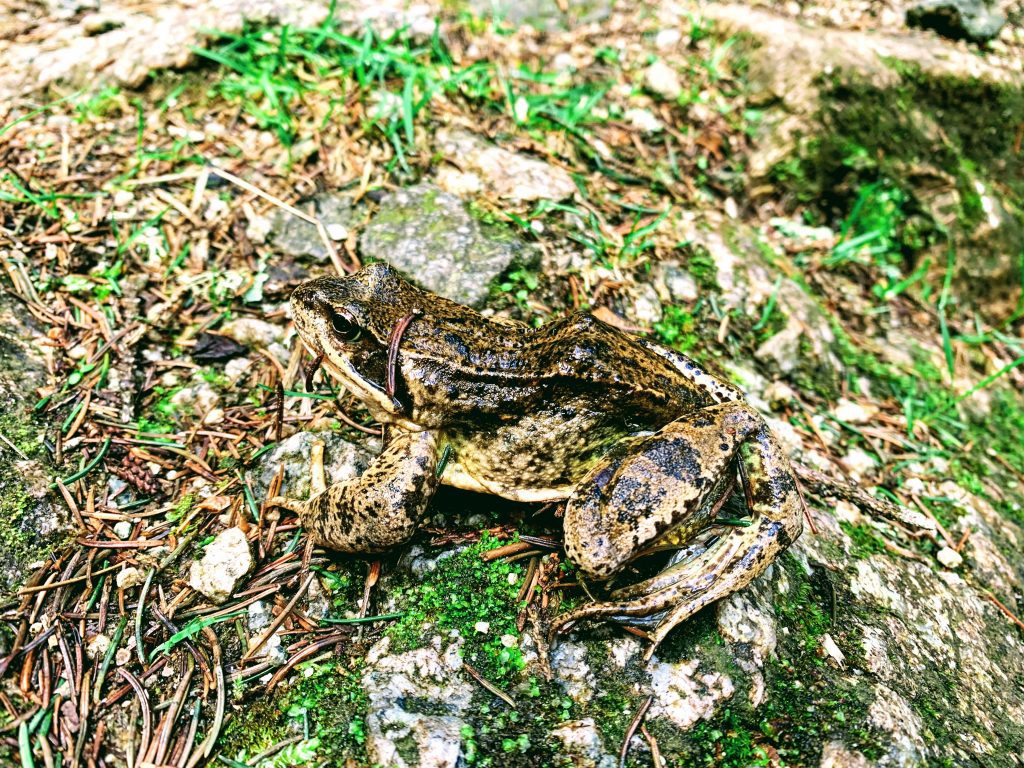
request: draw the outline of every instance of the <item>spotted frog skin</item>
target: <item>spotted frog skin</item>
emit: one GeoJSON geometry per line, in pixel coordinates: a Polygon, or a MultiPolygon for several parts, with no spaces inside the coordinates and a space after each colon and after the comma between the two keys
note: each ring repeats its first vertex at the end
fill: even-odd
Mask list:
{"type": "Polygon", "coordinates": [[[587,604],[555,619],[552,634],[581,619],[599,617],[650,628],[650,653],[671,629],[705,605],[747,585],[802,533],[802,502],[787,457],[759,414],[743,400],[740,392],[680,354],[614,328],[584,312],[534,328],[521,323],[486,318],[471,309],[412,286],[389,266],[376,264],[344,278],[322,278],[300,285],[290,298],[296,325],[305,346],[389,429],[389,443],[361,477],[333,485],[305,502],[280,503],[295,510],[318,545],[351,553],[378,553],[411,538],[438,483],[528,502],[565,501],[564,534],[565,552],[584,580],[607,581],[639,555],[654,549],[677,549],[670,566],[652,579],[612,591],[607,600],[587,604]],[[718,509],[738,486],[744,493],[752,522],[744,527],[716,522],[718,509]],[[439,460],[448,445],[450,458],[438,479],[439,460]]]}

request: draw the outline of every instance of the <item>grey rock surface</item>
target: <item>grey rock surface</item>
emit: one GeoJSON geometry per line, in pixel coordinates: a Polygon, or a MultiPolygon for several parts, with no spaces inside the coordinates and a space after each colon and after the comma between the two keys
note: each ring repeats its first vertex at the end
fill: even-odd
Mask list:
{"type": "MultiPolygon", "coordinates": [[[[286,255],[302,260],[328,261],[329,254],[315,225],[283,210],[276,210],[270,218],[267,239],[272,246],[286,255]]],[[[332,192],[316,195],[307,201],[296,203],[297,208],[318,218],[330,234],[350,228],[355,219],[351,196],[332,192]]]]}
{"type": "Polygon", "coordinates": [[[373,647],[367,655],[367,667],[361,681],[368,697],[370,710],[367,718],[369,754],[373,763],[403,768],[456,768],[462,757],[462,729],[465,723],[461,716],[471,705],[474,689],[459,671],[462,667],[458,641],[443,646],[439,636],[432,645],[398,654],[388,654],[390,642],[387,638],[373,647]],[[414,702],[419,702],[431,711],[417,711],[414,702]]]}
{"type": "Polygon", "coordinates": [[[288,437],[272,450],[260,458],[257,464],[246,472],[246,477],[258,501],[262,501],[272,480],[283,465],[284,471],[281,488],[281,495],[295,499],[308,498],[310,486],[310,472],[309,457],[312,443],[317,440],[324,443],[325,472],[328,485],[358,476],[364,471],[374,455],[373,444],[349,442],[335,432],[300,432],[288,437]]]}
{"type": "Polygon", "coordinates": [[[533,256],[532,249],[509,232],[482,223],[474,218],[460,199],[428,183],[390,193],[382,200],[380,209],[363,230],[360,241],[362,255],[376,260],[387,261],[422,287],[461,303],[478,306],[487,298],[491,282],[516,262],[528,260],[533,256]]]}
{"type": "Polygon", "coordinates": [[[594,22],[607,17],[612,4],[607,0],[569,0],[565,3],[554,0],[526,0],[522,2],[513,2],[509,0],[469,0],[468,4],[474,13],[491,16],[513,26],[526,24],[542,30],[551,30],[569,28],[574,24],[594,22]]]}
{"type": "Polygon", "coordinates": [[[572,176],[565,170],[536,158],[499,147],[468,131],[457,129],[440,131],[437,137],[437,144],[446,157],[452,161],[452,166],[441,165],[437,171],[439,185],[453,194],[473,193],[485,189],[499,198],[522,202],[544,199],[558,201],[573,195],[577,188],[572,176]]]}
{"type": "Polygon", "coordinates": [[[975,42],[985,42],[997,37],[1007,19],[1000,9],[997,3],[986,0],[917,0],[907,8],[906,19],[909,26],[932,30],[945,37],[969,40],[975,42]]]}
{"type": "Polygon", "coordinates": [[[68,534],[70,521],[64,506],[56,502],[49,489],[54,471],[43,443],[45,427],[33,418],[32,409],[36,397],[31,382],[44,383],[48,375],[43,354],[45,337],[32,316],[16,299],[8,283],[4,280],[0,285],[0,599],[5,598],[24,578],[28,567],[68,534]]]}

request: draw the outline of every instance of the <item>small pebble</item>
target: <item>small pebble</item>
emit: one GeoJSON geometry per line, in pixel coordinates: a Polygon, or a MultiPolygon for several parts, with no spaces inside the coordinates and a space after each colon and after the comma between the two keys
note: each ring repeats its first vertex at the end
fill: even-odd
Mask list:
{"type": "Polygon", "coordinates": [[[937,560],[947,569],[954,570],[958,568],[963,562],[962,556],[955,550],[949,547],[943,547],[936,555],[937,560]]]}

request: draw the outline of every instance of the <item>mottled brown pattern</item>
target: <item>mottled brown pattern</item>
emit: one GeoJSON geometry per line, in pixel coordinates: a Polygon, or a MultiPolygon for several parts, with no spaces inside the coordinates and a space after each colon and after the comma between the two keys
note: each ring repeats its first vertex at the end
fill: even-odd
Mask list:
{"type": "Polygon", "coordinates": [[[466,307],[413,287],[386,265],[373,265],[347,278],[324,278],[301,285],[291,297],[296,323],[305,344],[347,388],[363,400],[377,419],[390,425],[394,439],[362,478],[337,485],[301,507],[303,521],[320,544],[345,551],[375,552],[409,539],[436,485],[435,470],[439,445],[454,449],[442,483],[522,500],[568,499],[565,520],[565,551],[586,579],[609,578],[646,548],[668,544],[681,548],[675,564],[650,581],[613,592],[611,601],[586,605],[556,620],[554,631],[583,618],[598,616],[652,626],[652,649],[676,625],[704,605],[746,585],[802,532],[802,505],[786,457],[759,414],[743,401],[739,391],[708,373],[685,356],[620,331],[583,312],[535,329],[519,323],[489,319],[466,307]],[[735,485],[744,490],[753,521],[749,528],[729,528],[715,523],[718,506],[735,485]],[[398,342],[393,394],[389,389],[388,345],[398,322],[411,317],[398,342]]]}

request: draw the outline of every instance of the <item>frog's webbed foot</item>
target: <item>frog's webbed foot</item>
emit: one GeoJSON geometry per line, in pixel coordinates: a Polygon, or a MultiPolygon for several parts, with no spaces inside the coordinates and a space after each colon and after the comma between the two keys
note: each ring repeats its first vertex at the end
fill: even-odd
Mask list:
{"type": "MultiPolygon", "coordinates": [[[[697,449],[704,477],[689,478],[706,492],[692,495],[684,502],[675,501],[687,491],[669,487],[665,504],[675,504],[674,518],[695,519],[702,524],[694,532],[682,558],[652,579],[612,592],[608,601],[590,603],[557,618],[551,626],[551,635],[582,619],[603,618],[629,624],[655,626],[649,633],[651,644],[644,655],[647,660],[672,629],[706,605],[744,587],[757,576],[802,532],[803,509],[796,483],[783,450],[755,410],[741,401],[716,405],[685,418],[650,439],[655,449],[671,439],[673,426],[684,436],[683,453],[697,449]],[[750,527],[717,526],[701,519],[714,493],[706,475],[733,471],[737,466],[751,519],[750,527]]],[[[615,469],[616,479],[607,480],[596,507],[585,494],[579,501],[574,497],[566,513],[566,529],[572,523],[593,529],[593,517],[608,525],[621,518],[622,510],[610,504],[616,493],[615,485],[632,470],[631,461],[644,472],[657,452],[643,450],[633,459],[628,459],[615,469]],[[582,513],[573,510],[574,505],[584,508],[582,513]]],[[[571,557],[584,572],[589,571],[586,546],[608,546],[600,533],[582,544],[578,540],[571,557]]]]}
{"type": "Polygon", "coordinates": [[[311,498],[307,501],[296,501],[277,496],[267,503],[296,512],[315,543],[333,550],[354,553],[377,553],[403,543],[412,536],[438,484],[436,469],[438,458],[436,441],[431,432],[398,432],[361,476],[325,487],[322,471],[322,444],[320,444],[320,478],[315,469],[311,487],[311,498]]]}

